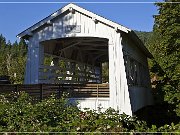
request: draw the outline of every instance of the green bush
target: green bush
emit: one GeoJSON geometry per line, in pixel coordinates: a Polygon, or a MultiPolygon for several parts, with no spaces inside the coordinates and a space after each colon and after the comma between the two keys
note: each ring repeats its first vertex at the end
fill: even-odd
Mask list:
{"type": "Polygon", "coordinates": [[[79,118],[78,113],[80,112],[78,108],[74,106],[67,104],[67,102],[65,98],[57,99],[53,96],[51,98],[43,100],[42,102],[37,102],[37,103],[30,98],[26,93],[22,92],[18,93],[14,93],[8,96],[9,98],[10,96],[13,98],[8,99],[4,96],[1,96],[0,105],[1,110],[0,111],[0,131],[9,131],[13,132],[16,131],[20,132],[33,131],[70,131],[71,129],[71,123],[69,122],[74,122],[75,120],[79,118]]]}
{"type": "Polygon", "coordinates": [[[0,96],[0,132],[100,132],[98,133],[105,132],[147,132],[145,131],[151,132],[164,131],[162,130],[169,131],[179,131],[179,125],[166,125],[163,127],[158,128],[154,125],[148,128],[146,122],[138,120],[136,117],[131,117],[124,114],[120,114],[112,108],[107,109],[105,112],[99,112],[92,110],[86,109],[85,111],[81,111],[77,106],[71,105],[68,100],[64,95],[61,99],[57,99],[53,96],[40,102],[38,102],[30,97],[24,91],[19,93],[14,93],[5,96],[3,95],[0,96]]]}

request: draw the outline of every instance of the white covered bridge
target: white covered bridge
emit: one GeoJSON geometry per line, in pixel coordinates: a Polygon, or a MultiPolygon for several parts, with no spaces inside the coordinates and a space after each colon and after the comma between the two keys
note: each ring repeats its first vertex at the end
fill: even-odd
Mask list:
{"type": "Polygon", "coordinates": [[[107,85],[109,86],[109,97],[86,97],[74,98],[71,100],[78,100],[81,108],[85,108],[97,109],[100,105],[104,110],[110,107],[130,115],[134,112],[143,107],[152,104],[152,96],[150,90],[150,81],[147,61],[147,57],[152,58],[152,56],[133,31],[123,26],[113,22],[73,4],[69,4],[19,34],[18,37],[28,40],[28,49],[25,79],[25,84],[76,84],[90,84],[88,83],[102,84],[102,63],[107,62],[109,63],[109,81],[107,85]]]}

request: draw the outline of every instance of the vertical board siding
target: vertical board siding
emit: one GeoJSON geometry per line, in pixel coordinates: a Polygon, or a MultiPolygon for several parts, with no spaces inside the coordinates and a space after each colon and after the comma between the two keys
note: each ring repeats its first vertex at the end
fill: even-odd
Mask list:
{"type": "Polygon", "coordinates": [[[29,44],[28,47],[27,57],[26,64],[26,69],[25,67],[26,71],[25,69],[25,75],[24,84],[30,84],[31,82],[31,47],[29,44]]]}
{"type": "Polygon", "coordinates": [[[114,108],[118,110],[122,113],[124,112],[129,115],[132,115],[130,100],[128,89],[127,82],[125,74],[125,70],[123,56],[121,42],[122,39],[120,33],[117,33],[114,29],[114,31],[112,34],[112,39],[113,43],[111,44],[109,44],[109,73],[110,91],[110,105],[114,108]]]}
{"type": "Polygon", "coordinates": [[[63,15],[65,16],[57,17],[56,19],[52,20],[52,26],[47,26],[41,30],[36,33],[38,37],[37,40],[42,41],[59,38],[64,37],[73,37],[78,36],[83,37],[81,36],[95,37],[99,37],[108,38],[108,39],[112,38],[111,34],[114,29],[100,22],[95,23],[92,18],[89,17],[81,13],[77,12],[73,13],[67,13],[63,15]],[[81,30],[81,32],[79,33],[74,33],[68,32],[65,30],[68,25],[79,25],[81,30]]]}
{"type": "MultiPolygon", "coordinates": [[[[105,101],[94,99],[90,101],[82,101],[80,106],[86,106],[86,102],[93,108],[97,108],[101,103],[102,106],[111,107],[122,112],[124,112],[129,115],[132,115],[132,113],[130,101],[130,97],[128,89],[123,53],[122,47],[130,54],[130,56],[138,60],[142,64],[147,66],[147,61],[145,55],[127,38],[125,38],[125,44],[122,45],[122,37],[119,32],[118,32],[113,28],[99,21],[96,24],[93,20],[93,17],[90,17],[82,13],[75,11],[75,13],[69,13],[67,12],[60,16],[52,20],[52,26],[43,27],[38,31],[30,38],[29,43],[28,59],[26,69],[26,78],[25,83],[29,83],[34,84],[38,83],[39,77],[38,72],[39,74],[39,68],[38,68],[41,64],[41,59],[38,57],[42,57],[43,53],[42,48],[39,43],[40,41],[44,41],[52,39],[56,39],[66,37],[92,37],[107,38],[109,41],[108,45],[109,61],[109,70],[110,96],[109,101],[105,101]],[[80,25],[82,31],[78,32],[69,32],[65,29],[70,25],[80,25]]],[[[132,104],[136,108],[141,105],[136,102],[138,104],[132,104]]],[[[132,97],[131,95],[132,102],[137,96],[132,97]]],[[[146,76],[149,72],[145,70],[146,76]]],[[[147,100],[142,97],[143,101],[147,100]]],[[[148,83],[148,80],[145,81],[148,83]]],[[[83,58],[78,58],[81,59],[83,58]]]]}
{"type": "MultiPolygon", "coordinates": [[[[85,16],[81,14],[79,15],[81,16],[81,21],[80,24],[81,24],[81,33],[83,33],[83,34],[88,34],[86,33],[86,29],[88,29],[86,28],[86,19],[88,18],[85,16]]],[[[87,27],[89,27],[87,26],[87,27]]]]}
{"type": "MultiPolygon", "coordinates": [[[[131,99],[132,109],[134,111],[136,111],[142,107],[148,105],[152,104],[153,102],[151,90],[150,77],[148,68],[148,64],[147,59],[146,57],[138,47],[130,40],[127,39],[129,38],[124,37],[123,48],[124,49],[127,54],[128,52],[128,57],[136,61],[140,63],[141,65],[140,69],[139,67],[139,72],[138,81],[141,81],[139,86],[129,86],[129,90],[131,99]],[[147,98],[144,98],[145,97],[147,98]]],[[[129,73],[131,72],[129,67],[129,73]]],[[[129,61],[128,63],[130,63],[129,61]]]]}

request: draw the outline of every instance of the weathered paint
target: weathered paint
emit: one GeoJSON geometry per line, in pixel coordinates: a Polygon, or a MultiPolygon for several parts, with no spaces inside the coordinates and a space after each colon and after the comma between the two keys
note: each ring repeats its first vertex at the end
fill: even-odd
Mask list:
{"type": "Polygon", "coordinates": [[[110,92],[110,103],[112,107],[118,110],[122,113],[123,112],[127,113],[127,111],[129,115],[132,115],[130,101],[128,89],[126,76],[125,73],[125,69],[123,57],[121,41],[122,40],[119,32],[118,34],[114,29],[114,40],[113,38],[114,43],[110,45],[109,46],[109,74],[110,92]]]}

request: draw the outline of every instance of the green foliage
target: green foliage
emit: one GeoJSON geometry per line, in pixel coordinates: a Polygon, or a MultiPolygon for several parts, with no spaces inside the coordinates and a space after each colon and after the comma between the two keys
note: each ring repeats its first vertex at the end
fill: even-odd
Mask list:
{"type": "MultiPolygon", "coordinates": [[[[179,63],[180,51],[179,49],[180,45],[179,39],[180,35],[180,23],[179,19],[180,15],[179,16],[180,8],[180,4],[176,4],[160,3],[155,4],[159,7],[159,15],[155,16],[155,19],[154,32],[158,34],[159,36],[159,44],[156,44],[159,50],[160,50],[160,54],[156,53],[155,57],[162,68],[165,72],[167,77],[170,78],[173,83],[176,83],[176,87],[178,84],[178,82],[177,82],[180,76],[180,67],[179,63]]],[[[177,0],[172,0],[175,1],[177,0]]]]}
{"type": "Polygon", "coordinates": [[[109,82],[109,62],[106,62],[102,64],[102,82],[104,83],[109,82]]]}
{"type": "Polygon", "coordinates": [[[173,124],[175,123],[171,123],[171,125],[169,125],[165,124],[165,125],[159,128],[158,129],[159,132],[174,132],[179,133],[180,131],[180,123],[175,125],[173,124]]]}
{"type": "MultiPolygon", "coordinates": [[[[175,106],[177,115],[180,116],[180,97],[179,93],[180,87],[180,44],[179,40],[180,34],[180,19],[179,21],[180,15],[180,4],[166,3],[155,3],[158,8],[159,14],[154,16],[155,20],[155,22],[153,32],[149,33],[150,32],[136,32],[139,37],[144,43],[154,57],[154,59],[153,60],[149,60],[150,74],[151,78],[156,78],[155,81],[155,88],[153,88],[153,92],[155,92],[156,103],[161,103],[167,102],[172,105],[175,106]]],[[[179,2],[176,0],[168,0],[168,2],[179,2]]]]}
{"type": "Polygon", "coordinates": [[[77,107],[68,105],[65,99],[63,98],[62,98],[58,100],[53,96],[50,98],[37,103],[37,102],[31,99],[26,93],[22,92],[20,93],[12,93],[12,94],[5,97],[6,96],[1,96],[0,103],[0,131],[9,131],[13,132],[17,131],[20,132],[25,132],[27,131],[31,132],[42,131],[69,131],[70,127],[71,121],[75,122],[78,117],[79,119],[79,110],[77,107]],[[8,99],[7,97],[11,97],[11,98],[8,99]]]}
{"type": "Polygon", "coordinates": [[[158,128],[154,125],[148,127],[146,123],[137,119],[136,117],[131,117],[124,114],[120,114],[112,108],[107,109],[105,112],[99,112],[92,110],[87,109],[84,111],[79,110],[78,106],[71,105],[67,98],[63,97],[61,99],[57,99],[53,96],[40,102],[38,102],[30,97],[24,91],[19,93],[12,93],[6,96],[2,95],[0,97],[0,132],[100,132],[98,133],[105,132],[146,132],[169,131],[167,132],[174,131],[179,131],[179,125],[174,125],[173,123],[170,125],[165,125],[162,127],[158,128]]]}
{"type": "Polygon", "coordinates": [[[146,47],[148,47],[148,42],[149,40],[152,36],[152,32],[139,31],[135,31],[135,32],[137,35],[139,37],[146,47]]]}
{"type": "Polygon", "coordinates": [[[6,75],[10,77],[12,83],[23,83],[24,78],[25,66],[26,60],[27,46],[24,40],[22,38],[18,44],[17,40],[16,42],[12,44],[8,41],[6,44],[6,40],[1,34],[0,36],[0,75],[6,75]]]}
{"type": "MultiPolygon", "coordinates": [[[[164,101],[168,101],[167,102],[176,106],[176,111],[178,116],[179,115],[180,117],[180,96],[179,94],[180,86],[180,44],[179,40],[180,34],[180,20],[179,22],[180,14],[180,4],[166,3],[156,3],[156,7],[158,5],[159,15],[154,16],[155,20],[153,34],[150,38],[148,42],[148,47],[149,49],[152,53],[155,59],[151,62],[151,71],[152,71],[151,75],[157,75],[158,77],[158,81],[157,88],[160,88],[161,92],[162,90],[164,94],[164,101]]],[[[168,2],[177,2],[177,0],[168,0],[168,2]]]]}

